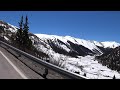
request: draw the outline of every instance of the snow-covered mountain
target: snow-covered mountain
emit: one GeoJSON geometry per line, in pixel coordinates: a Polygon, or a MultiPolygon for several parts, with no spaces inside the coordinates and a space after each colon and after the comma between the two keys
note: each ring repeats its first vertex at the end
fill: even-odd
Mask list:
{"type": "Polygon", "coordinates": [[[102,43],[104,48],[115,48],[119,46],[120,46],[120,43],[118,43],[114,41],[108,41],[104,42],[100,42],[102,43]]]}
{"type": "Polygon", "coordinates": [[[76,55],[81,55],[79,54],[84,55],[91,54],[89,55],[98,54],[102,54],[102,51],[93,43],[89,41],[82,39],[75,38],[70,36],[61,36],[53,35],[39,34],[34,34],[37,36],[42,40],[51,45],[51,48],[54,44],[53,50],[55,50],[54,47],[56,47],[58,49],[63,49],[63,50],[67,52],[65,53],[71,53],[71,51],[73,55],[74,54],[76,53],[76,55]]]}
{"type": "Polygon", "coordinates": [[[67,52],[74,51],[79,55],[81,54],[79,53],[84,53],[84,55],[89,54],[89,55],[93,55],[97,54],[95,55],[100,55],[104,53],[107,48],[108,49],[112,49],[117,47],[120,46],[120,44],[116,42],[113,41],[112,43],[112,41],[108,42],[109,41],[105,42],[100,42],[87,40],[76,38],[69,36],[59,36],[55,35],[39,34],[35,34],[38,38],[39,36],[39,38],[47,43],[51,42],[55,42],[52,44],[56,44],[53,46],[56,46],[66,51],[67,52]],[[104,48],[105,50],[103,50],[104,48]]]}
{"type": "MultiPolygon", "coordinates": [[[[30,37],[36,49],[42,52],[47,54],[49,56],[50,62],[72,72],[78,73],[79,74],[84,75],[89,78],[99,78],[97,79],[106,78],[111,78],[115,75],[118,78],[120,78],[120,74],[117,72],[110,69],[106,66],[104,66],[98,62],[95,58],[95,56],[99,56],[107,52],[111,52],[112,50],[120,45],[119,43],[113,41],[101,42],[86,40],[78,38],[76,38],[69,36],[59,36],[55,35],[39,34],[35,34],[29,33],[29,37],[30,37]]],[[[9,37],[10,39],[11,34],[15,34],[17,30],[17,27],[13,25],[7,23],[3,21],[0,21],[0,35],[1,33],[5,33],[4,35],[4,39],[7,39],[5,40],[10,41],[9,37]],[[8,34],[10,35],[7,35],[8,34]]]]}
{"type": "Polygon", "coordinates": [[[86,47],[91,50],[93,49],[97,49],[97,47],[96,46],[102,47],[107,48],[115,48],[119,46],[120,46],[120,43],[118,43],[114,41],[107,41],[103,42],[93,41],[87,40],[76,38],[69,36],[60,36],[54,35],[40,34],[34,34],[37,36],[42,39],[56,39],[54,38],[59,39],[64,42],[67,43],[68,40],[71,41],[76,44],[80,44],[86,47]],[[95,46],[93,45],[97,45],[95,46]]]}
{"type": "Polygon", "coordinates": [[[114,41],[109,41],[101,42],[93,41],[93,43],[97,46],[105,48],[115,48],[119,46],[120,46],[120,43],[118,43],[114,41]]]}

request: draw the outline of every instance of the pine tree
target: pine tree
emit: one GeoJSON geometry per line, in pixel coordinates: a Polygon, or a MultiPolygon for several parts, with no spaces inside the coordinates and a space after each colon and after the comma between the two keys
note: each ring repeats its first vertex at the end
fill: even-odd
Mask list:
{"type": "Polygon", "coordinates": [[[17,23],[19,23],[19,29],[17,30],[16,37],[16,41],[18,44],[20,49],[20,46],[24,45],[23,44],[22,37],[23,39],[23,15],[21,18],[21,21],[17,23]]]}
{"type": "Polygon", "coordinates": [[[30,50],[32,46],[32,42],[30,38],[29,40],[29,34],[28,33],[29,29],[28,22],[28,17],[26,16],[25,20],[25,24],[23,21],[23,17],[22,15],[21,20],[19,23],[19,28],[16,34],[16,41],[19,47],[20,48],[25,51],[25,49],[29,49],[30,50]]]}
{"type": "Polygon", "coordinates": [[[23,30],[23,42],[24,48],[30,49],[32,45],[32,42],[30,38],[29,40],[29,34],[28,33],[29,29],[28,24],[29,24],[28,21],[28,17],[26,16],[25,22],[23,30]]]}

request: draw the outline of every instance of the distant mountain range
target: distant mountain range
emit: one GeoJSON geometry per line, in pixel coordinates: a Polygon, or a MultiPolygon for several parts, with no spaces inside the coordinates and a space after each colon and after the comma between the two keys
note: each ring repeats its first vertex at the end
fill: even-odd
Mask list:
{"type": "Polygon", "coordinates": [[[110,51],[119,46],[120,46],[120,44],[116,42],[113,41],[112,43],[112,41],[108,42],[109,41],[104,42],[100,42],[87,40],[76,38],[69,36],[61,36],[53,35],[39,34],[35,34],[39,39],[37,42],[33,37],[33,40],[35,40],[35,44],[38,44],[42,42],[40,41],[47,43],[45,44],[49,45],[49,49],[50,48],[54,51],[58,53],[65,54],[63,55],[68,55],[77,57],[78,56],[93,55],[103,55],[101,54],[108,52],[106,51],[110,51]]]}

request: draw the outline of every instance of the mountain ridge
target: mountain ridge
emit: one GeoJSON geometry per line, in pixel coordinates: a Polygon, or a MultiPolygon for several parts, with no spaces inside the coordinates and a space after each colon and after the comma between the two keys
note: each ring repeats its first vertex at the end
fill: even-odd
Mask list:
{"type": "MultiPolygon", "coordinates": [[[[54,35],[40,34],[35,34],[37,37],[43,40],[46,40],[47,42],[48,39],[52,41],[59,39],[61,41],[66,44],[68,45],[66,46],[69,46],[71,41],[73,44],[80,45],[84,46],[84,47],[89,49],[90,50],[95,53],[95,52],[99,52],[100,55],[107,51],[108,50],[109,52],[112,48],[113,49],[118,46],[120,46],[120,44],[114,41],[114,43],[112,41],[107,44],[107,46],[103,46],[105,45],[100,42],[87,40],[76,38],[69,36],[60,36],[54,35]],[[114,44],[110,44],[110,47],[109,45],[108,47],[109,43],[113,43],[114,44]],[[114,48],[113,45],[115,46],[114,48]]],[[[55,42],[57,42],[56,40],[55,42]]]]}
{"type": "MultiPolygon", "coordinates": [[[[120,46],[120,43],[116,42],[116,41],[102,41],[102,42],[99,42],[94,40],[86,40],[87,41],[93,42],[96,46],[99,46],[100,45],[101,46],[106,48],[116,48],[117,46],[120,46]],[[99,43],[99,45],[97,43],[99,43]],[[112,43],[111,45],[110,43],[112,43]],[[113,46],[114,44],[115,46],[113,46]],[[96,42],[96,43],[95,42],[96,42]],[[110,44],[110,45],[109,44],[110,44]]],[[[49,37],[50,39],[53,39],[53,37],[59,38],[58,37],[66,38],[66,37],[74,38],[75,39],[85,40],[85,39],[76,38],[68,35],[65,36],[58,36],[58,35],[48,35],[48,34],[34,34],[40,38],[48,38],[49,37]]]]}

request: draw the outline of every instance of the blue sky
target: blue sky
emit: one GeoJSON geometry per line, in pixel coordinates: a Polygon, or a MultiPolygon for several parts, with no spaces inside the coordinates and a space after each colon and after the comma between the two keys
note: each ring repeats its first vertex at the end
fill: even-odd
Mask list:
{"type": "Polygon", "coordinates": [[[3,20],[11,24],[18,26],[18,22],[19,22],[22,15],[24,15],[22,16],[28,15],[29,22],[30,32],[34,33],[38,33],[54,35],[66,36],[67,35],[88,40],[105,41],[115,41],[120,43],[120,11],[0,11],[0,20],[3,20]]]}

